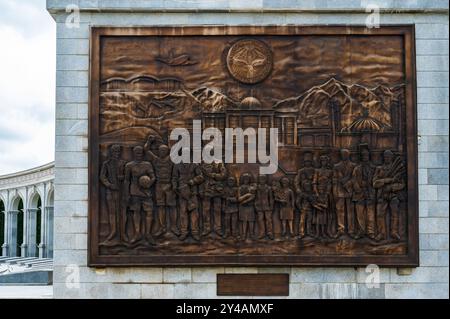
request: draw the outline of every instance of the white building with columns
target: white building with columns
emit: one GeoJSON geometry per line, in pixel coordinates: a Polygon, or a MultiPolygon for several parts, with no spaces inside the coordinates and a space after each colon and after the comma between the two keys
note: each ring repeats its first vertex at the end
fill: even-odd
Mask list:
{"type": "MultiPolygon", "coordinates": [[[[449,157],[449,6],[448,1],[434,0],[397,1],[391,0],[350,0],[334,1],[312,0],[219,0],[215,1],[193,0],[47,0],[47,8],[57,24],[56,77],[56,129],[55,172],[56,199],[54,276],[53,285],[55,298],[217,298],[217,273],[288,273],[290,277],[290,298],[449,298],[449,183],[448,179],[449,157]],[[203,25],[363,25],[367,22],[369,6],[378,8],[379,24],[384,25],[414,25],[415,31],[414,38],[416,50],[417,90],[419,205],[419,227],[420,267],[412,269],[380,268],[379,287],[370,290],[366,285],[367,273],[364,267],[227,267],[220,266],[200,267],[109,267],[96,269],[88,266],[88,120],[90,28],[96,26],[126,26],[203,25]],[[73,266],[79,275],[78,288],[69,288],[66,281],[71,279],[73,266]]],[[[32,208],[33,186],[24,186],[15,192],[9,187],[9,193],[1,190],[11,219],[17,207],[13,204],[20,194],[24,201],[24,207],[32,208]]]]}
{"type": "Polygon", "coordinates": [[[54,178],[54,162],[38,167],[6,175],[0,175],[0,234],[1,256],[11,256],[49,258],[53,258],[53,214],[54,188],[53,184],[54,178]]]}

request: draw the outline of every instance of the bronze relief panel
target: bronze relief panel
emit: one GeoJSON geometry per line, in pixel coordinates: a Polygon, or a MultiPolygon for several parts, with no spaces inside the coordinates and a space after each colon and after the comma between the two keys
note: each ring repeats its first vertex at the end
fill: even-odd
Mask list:
{"type": "MultiPolygon", "coordinates": [[[[195,27],[93,28],[91,38],[89,194],[89,264],[93,266],[121,265],[369,265],[418,265],[417,164],[414,49],[412,26],[388,27],[369,29],[362,27],[330,27],[274,26],[256,27],[199,26],[195,27]],[[214,128],[225,136],[226,128],[278,129],[278,161],[274,174],[260,174],[260,163],[229,161],[221,157],[212,162],[194,160],[195,142],[189,151],[190,162],[174,163],[171,153],[176,142],[169,137],[175,128],[185,128],[195,139],[196,125],[195,119],[203,129],[214,128]]],[[[250,158],[251,151],[247,150],[244,158],[250,158]]]]}

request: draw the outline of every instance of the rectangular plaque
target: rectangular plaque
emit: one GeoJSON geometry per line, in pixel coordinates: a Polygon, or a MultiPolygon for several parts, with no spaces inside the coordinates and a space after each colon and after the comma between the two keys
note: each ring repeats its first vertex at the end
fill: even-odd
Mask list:
{"type": "Polygon", "coordinates": [[[344,26],[186,26],[129,28],[93,27],[91,32],[89,142],[89,266],[161,265],[343,265],[418,266],[417,155],[414,26],[384,26],[374,29],[344,26]],[[243,161],[237,155],[238,138],[225,139],[230,129],[245,130],[243,161]],[[207,147],[212,134],[218,150],[207,147]],[[268,145],[276,139],[279,147],[273,151],[268,145]],[[276,155],[267,164],[266,154],[276,155]],[[179,132],[178,139],[170,139],[171,134],[179,132]],[[173,160],[184,156],[182,164],[173,160]],[[227,156],[228,149],[234,149],[234,154],[227,156]]]}
{"type": "Polygon", "coordinates": [[[289,296],[289,274],[217,274],[217,295],[220,296],[289,296]]]}

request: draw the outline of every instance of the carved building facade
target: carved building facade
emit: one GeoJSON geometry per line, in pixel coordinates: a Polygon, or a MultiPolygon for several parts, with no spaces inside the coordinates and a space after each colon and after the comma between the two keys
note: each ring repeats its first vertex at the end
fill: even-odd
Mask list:
{"type": "Polygon", "coordinates": [[[52,258],[53,254],[54,200],[54,163],[50,163],[45,165],[19,172],[0,176],[0,224],[1,228],[0,232],[1,254],[2,257],[29,257],[52,258]]]}
{"type": "MultiPolygon", "coordinates": [[[[372,43],[366,43],[378,56],[389,55],[405,43],[417,49],[409,64],[402,60],[405,53],[393,53],[399,60],[384,56],[380,61],[391,77],[387,82],[382,78],[369,80],[374,57],[358,53],[353,58],[362,60],[360,70],[347,80],[330,71],[319,73],[317,68],[328,63],[326,52],[302,39],[296,45],[295,54],[309,59],[280,59],[280,51],[293,49],[290,44],[271,39],[258,38],[276,49],[270,59],[263,44],[251,42],[258,49],[250,54],[245,51],[249,44],[239,45],[239,38],[233,38],[223,54],[208,55],[208,49],[201,52],[206,60],[185,53],[201,51],[200,46],[174,46],[184,50],[169,50],[195,27],[207,29],[211,22],[223,25],[215,31],[242,24],[253,25],[246,34],[270,25],[321,25],[363,26],[366,20],[365,7],[349,1],[345,10],[332,4],[286,1],[281,9],[275,1],[251,1],[243,7],[233,1],[220,2],[164,1],[164,8],[127,2],[130,6],[80,1],[80,26],[67,28],[65,7],[59,1],[48,1],[48,9],[57,22],[59,42],[57,92],[57,133],[61,139],[80,143],[61,143],[56,149],[56,206],[61,215],[57,218],[71,227],[56,232],[56,238],[65,239],[55,251],[55,296],[64,297],[216,297],[216,274],[236,272],[287,272],[290,276],[290,298],[370,297],[448,296],[448,264],[442,261],[448,254],[448,222],[448,201],[442,193],[448,186],[448,179],[438,181],[425,174],[448,170],[448,147],[435,148],[438,140],[448,140],[445,124],[425,111],[431,108],[442,110],[448,101],[448,87],[436,80],[442,76],[436,65],[428,65],[437,55],[448,69],[448,49],[442,51],[441,42],[448,43],[448,6],[427,2],[408,3],[399,8],[381,7],[381,25],[409,25],[412,38],[400,41],[394,37],[390,51],[372,43]],[[253,212],[258,206],[251,193],[253,186],[261,192],[266,188],[249,181],[248,171],[257,179],[252,169],[225,168],[236,179],[222,189],[209,177],[225,175],[220,168],[185,168],[198,183],[199,193],[184,199],[177,192],[174,201],[154,195],[168,183],[157,172],[166,164],[150,155],[142,156],[140,146],[155,153],[166,142],[170,128],[183,125],[190,118],[202,119],[204,127],[277,127],[279,131],[281,161],[272,194],[279,202],[287,203],[270,224],[264,212],[253,212]],[[330,220],[322,211],[329,198],[320,195],[331,191],[327,179],[336,184],[348,179],[346,171],[350,166],[353,185],[365,184],[369,193],[380,186],[380,176],[385,173],[398,179],[371,212],[365,198],[339,196],[339,189],[335,190],[330,220]],[[357,269],[342,266],[337,268],[298,267],[336,252],[340,255],[377,256],[386,256],[379,289],[371,290],[364,283],[365,274],[364,261],[357,263],[357,269]],[[159,27],[187,26],[176,40],[167,39],[163,50],[148,50],[149,40],[109,38],[99,43],[90,28],[101,34],[103,26],[117,26],[106,30],[118,35],[132,25],[159,27]],[[239,192],[252,203],[238,208],[240,229],[235,233],[236,212],[232,205],[218,209],[215,192],[223,194],[239,192]],[[406,118],[419,119],[419,134],[432,144],[419,147],[418,168],[410,162],[416,136],[405,130],[406,118]],[[222,253],[234,255],[239,249],[244,256],[262,251],[263,258],[246,266],[233,259],[216,259],[217,266],[204,255],[222,253]],[[153,198],[155,202],[130,197],[122,203],[113,176],[128,183],[130,192],[149,186],[144,198],[153,198]],[[420,267],[414,268],[410,276],[401,276],[391,255],[409,255],[414,257],[403,265],[417,265],[415,249],[420,256],[420,267]],[[80,289],[66,289],[63,275],[68,264],[80,265],[80,289]],[[303,254],[294,262],[285,262],[282,268],[270,266],[267,250],[277,249],[286,260],[299,252],[303,254]],[[152,224],[158,224],[161,206],[169,221],[174,210],[177,227],[166,229],[166,238],[152,224]],[[88,83],[89,42],[94,50],[101,43],[104,55],[94,55],[91,71],[99,66],[100,74],[88,83]],[[123,166],[130,171],[143,170],[145,177],[132,188],[133,178],[109,173],[123,166]],[[403,71],[402,65],[417,65],[417,91],[403,71]],[[190,266],[173,268],[175,257],[188,251],[193,255],[183,261],[190,266]],[[406,91],[410,97],[417,94],[417,109],[405,109],[406,91]],[[419,177],[419,212],[413,207],[418,200],[414,178],[417,173],[419,177]],[[107,280],[96,275],[95,266],[106,267],[107,280]],[[190,82],[183,71],[200,69],[205,62],[211,62],[208,69],[188,74],[190,82]],[[305,80],[293,83],[282,79],[293,74],[305,80]],[[267,78],[274,84],[265,90],[257,87],[267,78]],[[99,103],[88,112],[88,94],[99,103]],[[76,176],[72,183],[57,177],[69,174],[76,176]],[[379,223],[374,227],[373,212],[380,212],[379,223]],[[429,154],[436,155],[440,162],[427,162],[429,154]],[[357,230],[362,220],[366,221],[363,234],[357,230]],[[136,222],[133,213],[137,208],[142,221],[136,222]],[[292,87],[288,94],[272,94],[286,91],[278,87],[292,87]],[[423,274],[429,278],[440,274],[440,279],[418,279],[423,274]],[[247,230],[253,235],[250,243],[245,242],[247,230]],[[437,131],[430,131],[422,125],[434,125],[437,131]],[[87,156],[88,120],[91,125],[87,156]],[[142,263],[146,268],[126,267],[142,263]],[[393,217],[393,211],[401,212],[399,219],[393,217]],[[349,205],[353,214],[344,217],[349,205]],[[198,252],[206,246],[212,253],[198,252]],[[204,206],[209,208],[209,217],[203,213],[204,206]],[[68,76],[74,78],[76,83],[66,81],[68,76]],[[407,174],[403,165],[414,170],[407,174]],[[300,191],[294,189],[294,184],[301,184],[300,191]],[[218,65],[226,72],[215,72],[218,65]],[[214,237],[227,234],[231,239],[214,237]],[[265,65],[274,65],[272,73],[265,65]],[[66,127],[85,128],[73,131],[66,127]],[[216,212],[223,223],[218,225],[216,212]],[[248,71],[242,73],[242,62],[248,71]],[[255,77],[254,67],[261,71],[255,77]]],[[[323,42],[339,51],[343,46],[331,39],[323,42]]],[[[241,35],[231,27],[229,35],[241,35]]],[[[142,27],[138,35],[151,32],[142,27]]],[[[185,178],[177,171],[180,184],[185,178]]]]}

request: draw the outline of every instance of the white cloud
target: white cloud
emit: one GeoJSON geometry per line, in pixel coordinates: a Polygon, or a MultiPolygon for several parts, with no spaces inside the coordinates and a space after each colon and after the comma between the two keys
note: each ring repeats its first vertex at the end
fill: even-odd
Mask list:
{"type": "Polygon", "coordinates": [[[54,22],[45,9],[45,1],[17,1],[1,0],[0,7],[0,35],[3,44],[0,54],[0,174],[5,174],[43,164],[54,160],[54,109],[55,75],[56,27],[54,22]]]}

